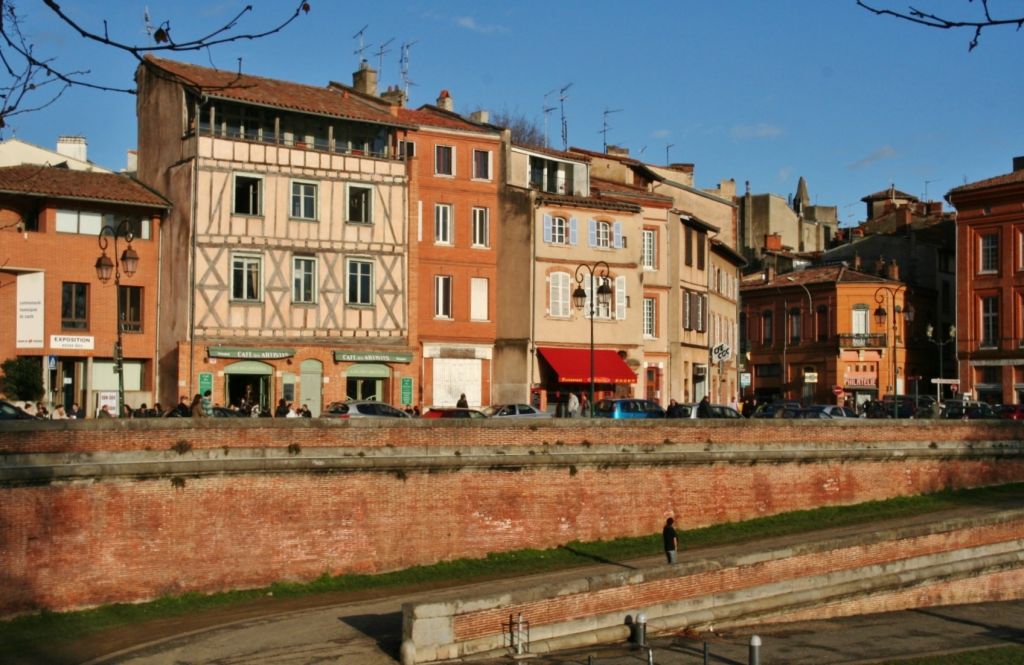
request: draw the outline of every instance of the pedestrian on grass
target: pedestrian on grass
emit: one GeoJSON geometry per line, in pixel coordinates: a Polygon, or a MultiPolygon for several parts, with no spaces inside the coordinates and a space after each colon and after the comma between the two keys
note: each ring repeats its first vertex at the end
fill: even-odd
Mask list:
{"type": "Polygon", "coordinates": [[[669,517],[666,522],[662,532],[664,548],[666,555],[667,561],[670,565],[676,563],[678,544],[678,536],[674,526],[674,519],[669,517]]]}

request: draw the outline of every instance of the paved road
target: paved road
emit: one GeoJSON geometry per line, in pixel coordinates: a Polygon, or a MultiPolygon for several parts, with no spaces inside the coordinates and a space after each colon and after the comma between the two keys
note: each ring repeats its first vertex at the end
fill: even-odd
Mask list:
{"type": "MultiPolygon", "coordinates": [[[[413,589],[394,596],[344,602],[280,613],[276,601],[268,603],[263,611],[226,624],[223,615],[215,615],[206,623],[201,615],[182,622],[182,632],[160,631],[175,636],[144,644],[146,625],[139,627],[131,643],[140,645],[88,661],[89,665],[242,665],[283,665],[319,663],[352,663],[362,665],[396,665],[401,641],[401,606],[404,602],[431,601],[541,583],[557,578],[570,578],[662,563],[661,555],[629,562],[601,562],[574,570],[506,580],[495,580],[445,589],[413,589]]],[[[891,614],[780,626],[756,631],[763,638],[762,664],[820,665],[866,663],[927,653],[987,647],[1002,644],[1024,644],[1024,601],[930,609],[891,614]]],[[[623,665],[647,662],[647,655],[620,645],[540,657],[530,662],[549,664],[587,663],[591,656],[595,665],[623,665]]],[[[701,664],[702,640],[667,637],[652,640],[655,662],[661,665],[701,664]]],[[[746,664],[749,633],[717,635],[711,643],[712,663],[746,664]]],[[[932,515],[894,520],[888,525],[917,523],[988,512],[1005,506],[982,503],[932,515]]],[[[876,524],[820,531],[822,538],[860,531],[874,531],[884,525],[876,524]]],[[[686,551],[684,557],[714,558],[736,546],[686,551]]],[[[763,540],[758,545],[769,547],[812,536],[804,534],[763,540]]],[[[1009,500],[1020,506],[1019,496],[1009,500]]]]}

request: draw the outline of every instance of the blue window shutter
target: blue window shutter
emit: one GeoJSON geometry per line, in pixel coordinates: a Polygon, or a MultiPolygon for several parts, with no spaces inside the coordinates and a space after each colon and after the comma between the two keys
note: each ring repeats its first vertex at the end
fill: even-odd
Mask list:
{"type": "Polygon", "coordinates": [[[578,243],[577,234],[577,219],[573,217],[569,221],[569,244],[574,246],[578,243]]]}
{"type": "Polygon", "coordinates": [[[597,222],[591,218],[588,222],[588,242],[590,247],[595,247],[597,244],[597,222]]]}
{"type": "Polygon", "coordinates": [[[622,222],[613,222],[613,241],[615,249],[622,249],[622,222]]]}
{"type": "Polygon", "coordinates": [[[546,243],[552,243],[552,215],[545,214],[543,218],[543,241],[546,243]]]}

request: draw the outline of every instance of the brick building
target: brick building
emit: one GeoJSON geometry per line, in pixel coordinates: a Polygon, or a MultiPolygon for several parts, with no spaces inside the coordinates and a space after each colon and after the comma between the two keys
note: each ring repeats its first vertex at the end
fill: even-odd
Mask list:
{"type": "Polygon", "coordinates": [[[119,324],[123,328],[123,382],[128,405],[152,404],[160,386],[153,361],[162,333],[158,325],[157,288],[162,261],[157,242],[168,202],[130,177],[111,173],[26,164],[0,167],[0,328],[9,332],[0,336],[0,359],[29,357],[40,358],[46,402],[69,407],[77,402],[91,418],[100,403],[115,407],[119,384],[113,355],[119,324]],[[131,246],[140,259],[134,275],[121,274],[120,287],[99,281],[96,268],[97,258],[104,253],[114,262],[128,245],[124,237],[119,238],[116,251],[110,233],[124,222],[133,235],[131,246]],[[107,249],[102,250],[98,239],[102,229],[107,249]]]}
{"type": "Polygon", "coordinates": [[[409,127],[396,118],[398,112],[376,96],[376,74],[365,65],[354,74],[354,87],[334,83],[317,87],[150,58],[138,68],[139,178],[175,203],[162,238],[166,260],[161,277],[161,326],[167,333],[158,350],[164,400],[211,389],[215,404],[256,404],[270,410],[279,399],[304,404],[316,415],[327,402],[348,398],[377,399],[394,403],[411,402],[417,352],[410,342],[407,170],[398,142],[409,127]]]}
{"type": "Polygon", "coordinates": [[[1015,404],[1024,400],[1024,300],[1024,156],[1013,159],[1013,172],[956,187],[946,194],[946,200],[957,209],[957,273],[960,277],[957,295],[957,333],[956,340],[960,385],[962,394],[993,403],[1015,404]]]}

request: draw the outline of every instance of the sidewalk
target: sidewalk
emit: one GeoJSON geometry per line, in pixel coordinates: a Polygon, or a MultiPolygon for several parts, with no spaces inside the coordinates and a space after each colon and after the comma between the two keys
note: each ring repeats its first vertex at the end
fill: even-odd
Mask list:
{"type": "MultiPolygon", "coordinates": [[[[291,664],[338,662],[372,665],[396,665],[401,641],[401,609],[402,603],[431,601],[610,572],[663,564],[661,553],[639,560],[597,563],[572,570],[437,589],[420,588],[372,598],[341,595],[302,599],[303,605],[268,599],[257,608],[237,608],[148,624],[121,628],[117,640],[107,640],[120,651],[102,650],[102,635],[83,642],[77,652],[50,659],[43,652],[12,660],[16,663],[67,663],[151,665],[189,665],[202,663],[291,664]]],[[[763,639],[761,664],[855,664],[932,653],[1024,643],[1024,601],[926,609],[884,615],[786,625],[714,636],[710,641],[711,663],[745,664],[751,631],[763,639]]],[[[987,513],[1021,505],[1024,496],[988,501],[933,514],[758,541],[758,548],[875,530],[891,526],[917,524],[987,513]]],[[[586,663],[591,656],[595,665],[633,665],[647,662],[647,655],[624,644],[532,658],[530,662],[548,664],[586,663]]],[[[702,638],[665,637],[651,639],[655,664],[680,665],[702,663],[702,638]]],[[[715,558],[747,544],[682,551],[682,559],[715,558]]]]}

